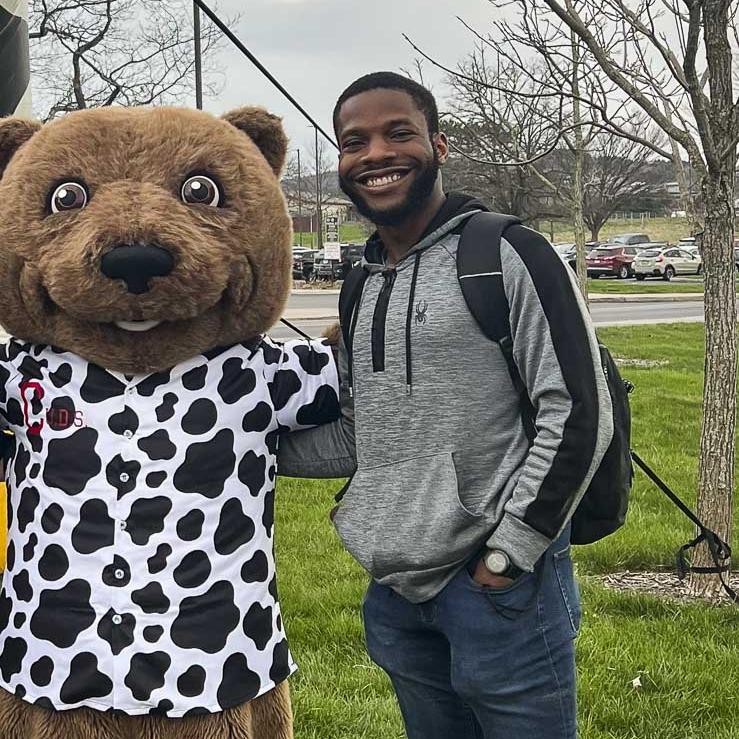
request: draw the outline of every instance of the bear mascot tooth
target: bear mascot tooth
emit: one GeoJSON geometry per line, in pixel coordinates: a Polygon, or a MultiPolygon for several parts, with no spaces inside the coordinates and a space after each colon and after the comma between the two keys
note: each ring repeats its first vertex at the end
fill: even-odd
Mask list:
{"type": "Polygon", "coordinates": [[[7,739],[288,739],[293,735],[287,679],[295,668],[287,643],[277,595],[272,535],[276,456],[280,433],[334,420],[338,415],[338,376],[330,348],[320,341],[273,342],[264,334],[282,314],[291,283],[291,226],[278,180],[288,144],[279,120],[260,108],[243,108],[217,118],[203,112],[171,108],[109,108],[75,112],[47,125],[14,118],[0,120],[0,323],[13,337],[0,347],[0,427],[12,433],[5,472],[9,506],[7,564],[0,593],[0,736],[7,739]]]}

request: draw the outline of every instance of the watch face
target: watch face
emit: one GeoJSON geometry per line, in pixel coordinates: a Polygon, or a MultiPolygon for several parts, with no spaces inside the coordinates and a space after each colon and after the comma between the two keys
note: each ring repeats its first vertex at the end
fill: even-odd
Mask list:
{"type": "Polygon", "coordinates": [[[504,552],[497,550],[492,550],[486,555],[485,562],[487,569],[494,574],[502,574],[509,567],[509,561],[507,556],[504,552]]]}

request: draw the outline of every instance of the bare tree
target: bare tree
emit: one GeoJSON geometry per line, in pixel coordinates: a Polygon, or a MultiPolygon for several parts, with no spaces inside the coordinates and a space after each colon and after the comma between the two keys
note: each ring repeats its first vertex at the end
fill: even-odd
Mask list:
{"type": "Polygon", "coordinates": [[[313,231],[317,234],[317,245],[321,245],[322,241],[319,229],[321,225],[320,213],[331,199],[337,195],[337,170],[335,150],[322,139],[318,139],[318,151],[314,146],[301,149],[301,157],[300,176],[298,176],[298,159],[295,149],[288,160],[282,180],[282,189],[291,212],[295,215],[300,210],[304,216],[310,217],[313,231]]]}
{"type": "MultiPolygon", "coordinates": [[[[618,106],[636,105],[688,156],[691,166],[700,178],[705,211],[703,257],[705,276],[705,375],[699,469],[698,514],[728,542],[731,538],[736,398],[736,305],[733,248],[736,148],[739,137],[739,102],[733,98],[733,69],[739,37],[736,21],[737,2],[728,0],[542,0],[540,14],[547,13],[547,28],[565,27],[581,44],[587,64],[600,69],[620,94],[601,99],[599,111],[604,125],[618,129],[618,106]]],[[[719,577],[695,575],[691,582],[696,593],[719,594],[719,577]]],[[[514,0],[520,20],[532,17],[532,4],[526,0],[514,0]]],[[[696,566],[713,564],[705,547],[696,554],[696,566]]],[[[672,150],[641,140],[667,158],[672,159],[672,150]]]]}
{"type": "MultiPolygon", "coordinates": [[[[448,79],[453,92],[446,117],[452,147],[466,156],[465,178],[456,177],[477,192],[486,191],[491,202],[500,209],[515,213],[527,221],[535,222],[538,217],[574,216],[578,243],[582,252],[581,280],[584,293],[586,288],[585,249],[585,226],[589,226],[592,240],[597,240],[599,230],[611,214],[637,195],[652,194],[656,185],[648,174],[654,154],[650,149],[631,139],[626,139],[595,123],[592,110],[580,101],[579,47],[573,45],[569,81],[572,90],[556,97],[552,95],[546,66],[532,72],[531,61],[525,70],[512,55],[503,59],[496,53],[497,65],[486,64],[486,47],[495,47],[497,41],[488,38],[448,79]]],[[[631,131],[642,136],[654,136],[636,120],[630,127],[631,131]]]]}
{"type": "MultiPolygon", "coordinates": [[[[35,100],[43,109],[42,119],[48,120],[64,113],[80,109],[118,104],[124,105],[169,104],[183,102],[194,90],[193,27],[188,4],[172,0],[31,0],[29,9],[32,73],[35,100]]],[[[210,53],[220,44],[220,32],[210,24],[204,24],[201,33],[206,85],[205,92],[213,95],[220,88],[219,72],[210,53]]]]}
{"type": "Polygon", "coordinates": [[[531,88],[510,65],[496,71],[487,62],[484,49],[480,49],[459,65],[458,73],[447,75],[452,93],[443,114],[444,127],[451,145],[451,157],[445,168],[445,179],[456,186],[482,196],[496,209],[518,215],[523,221],[536,226],[539,219],[561,215],[554,196],[556,189],[546,177],[549,159],[540,153],[554,150],[558,143],[558,132],[549,119],[549,114],[556,116],[556,111],[544,109],[533,111],[529,97],[504,96],[490,86],[487,81],[504,78],[508,87],[521,90],[531,88]]]}
{"type": "Polygon", "coordinates": [[[600,230],[614,212],[628,209],[639,200],[658,208],[666,206],[666,196],[660,189],[662,183],[660,173],[653,165],[653,157],[649,156],[649,150],[637,142],[620,137],[611,132],[602,132],[597,135],[585,160],[583,218],[590,232],[590,239],[597,242],[600,230]]]}

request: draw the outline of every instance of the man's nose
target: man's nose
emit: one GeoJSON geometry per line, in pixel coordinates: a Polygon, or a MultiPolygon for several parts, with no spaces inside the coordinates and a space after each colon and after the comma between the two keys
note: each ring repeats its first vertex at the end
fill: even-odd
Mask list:
{"type": "Polygon", "coordinates": [[[383,137],[373,137],[369,139],[368,144],[364,152],[364,161],[369,162],[383,162],[392,160],[398,155],[392,142],[387,140],[383,137]]]}
{"type": "Polygon", "coordinates": [[[152,277],[165,276],[171,273],[174,266],[174,259],[168,250],[156,244],[145,244],[137,243],[132,245],[123,244],[115,246],[102,257],[101,264],[101,270],[104,275],[112,279],[122,279],[126,284],[128,292],[135,294],[143,294],[149,290],[149,281],[152,277]]]}

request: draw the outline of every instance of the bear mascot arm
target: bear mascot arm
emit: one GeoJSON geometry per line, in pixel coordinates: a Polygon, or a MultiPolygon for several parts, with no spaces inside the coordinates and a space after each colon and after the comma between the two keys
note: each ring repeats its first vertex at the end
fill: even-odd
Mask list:
{"type": "Polygon", "coordinates": [[[340,384],[340,402],[341,416],[336,421],[304,430],[293,431],[281,437],[278,453],[278,471],[280,475],[301,478],[339,478],[350,477],[356,470],[356,459],[353,398],[349,388],[349,379],[348,355],[337,323],[326,335],[326,339],[330,345],[336,347],[340,384]]]}
{"type": "Polygon", "coordinates": [[[0,346],[0,425],[13,431],[6,474],[9,506],[7,565],[0,597],[0,734],[6,739],[136,739],[227,739],[289,739],[293,733],[286,679],[295,668],[287,645],[277,594],[272,536],[276,456],[281,434],[339,418],[338,375],[331,349],[322,341],[271,342],[264,334],[282,313],[291,285],[291,227],[278,180],[287,144],[279,119],[258,108],[243,108],[220,119],[198,110],[108,108],[75,112],[46,125],[17,119],[0,120],[0,324],[15,337],[0,346]]]}

